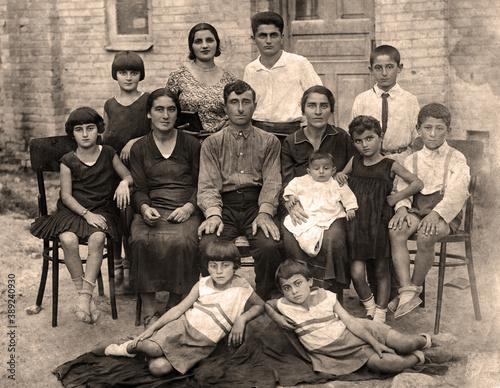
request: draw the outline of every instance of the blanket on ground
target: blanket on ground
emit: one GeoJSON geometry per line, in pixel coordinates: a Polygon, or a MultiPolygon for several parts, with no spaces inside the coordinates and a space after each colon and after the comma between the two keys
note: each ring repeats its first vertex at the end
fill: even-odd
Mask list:
{"type": "MultiPolygon", "coordinates": [[[[65,387],[83,387],[93,388],[116,387],[142,387],[153,388],[166,386],[176,388],[204,388],[215,387],[222,388],[255,387],[264,388],[281,386],[293,386],[299,384],[318,384],[333,380],[346,380],[350,381],[387,378],[392,376],[372,373],[364,368],[348,375],[340,376],[314,372],[310,362],[301,357],[294,344],[266,316],[261,316],[248,324],[246,340],[238,349],[227,345],[227,338],[222,340],[210,357],[198,363],[188,374],[184,375],[175,372],[163,377],[154,377],[149,373],[147,363],[144,357],[138,356],[134,358],[118,357],[100,357],[88,352],[57,367],[53,372],[65,387]]],[[[445,365],[427,365],[410,371],[442,376],[449,368],[445,365]]]]}

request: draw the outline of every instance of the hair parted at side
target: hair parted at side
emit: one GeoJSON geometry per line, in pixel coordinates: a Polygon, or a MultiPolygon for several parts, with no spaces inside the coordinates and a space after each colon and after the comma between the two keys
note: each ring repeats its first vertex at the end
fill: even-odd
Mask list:
{"type": "Polygon", "coordinates": [[[359,115],[352,120],[348,127],[349,129],[349,133],[352,139],[354,133],[361,135],[363,132],[373,130],[380,138],[382,135],[382,129],[379,121],[371,116],[363,115],[359,115]]]}
{"type": "Polygon", "coordinates": [[[256,34],[257,30],[260,25],[273,25],[277,27],[282,34],[284,27],[284,22],[282,17],[278,14],[269,10],[268,12],[261,12],[256,14],[251,17],[251,28],[254,36],[256,34]]]}
{"type": "Polygon", "coordinates": [[[389,56],[399,67],[401,59],[399,51],[394,47],[389,45],[382,45],[377,47],[371,52],[370,57],[370,66],[373,66],[373,64],[375,60],[378,56],[385,55],[389,56]]]}
{"type": "Polygon", "coordinates": [[[312,278],[312,275],[308,267],[306,262],[299,260],[288,259],[281,263],[276,271],[275,276],[275,282],[278,288],[281,289],[280,279],[288,279],[295,275],[299,274],[304,276],[308,280],[312,278]]]}
{"type": "Polygon", "coordinates": [[[190,31],[188,37],[189,56],[187,57],[191,60],[197,59],[196,58],[193,48],[193,45],[195,37],[196,32],[207,30],[213,34],[217,44],[216,50],[215,57],[217,57],[221,55],[220,43],[220,39],[218,35],[217,30],[210,24],[202,22],[204,23],[199,23],[194,26],[190,31]]]}
{"type": "Polygon", "coordinates": [[[74,126],[78,125],[91,124],[97,125],[98,133],[103,133],[105,129],[104,121],[97,111],[90,107],[79,107],[72,111],[69,116],[65,124],[65,130],[68,136],[74,138],[73,134],[74,126]]]}
{"type": "Polygon", "coordinates": [[[128,51],[122,51],[116,54],[113,61],[112,66],[112,76],[114,80],[117,80],[117,71],[125,71],[127,70],[140,72],[140,82],[145,78],[145,70],[144,63],[141,57],[136,53],[132,51],[126,50],[128,51]]]}
{"type": "Polygon", "coordinates": [[[445,123],[448,129],[450,129],[451,121],[451,113],[447,107],[439,103],[430,103],[421,108],[418,115],[417,122],[417,126],[420,127],[425,120],[427,118],[431,117],[437,119],[442,119],[445,123]]]}
{"type": "Polygon", "coordinates": [[[223,94],[224,100],[224,104],[227,104],[228,96],[233,92],[235,92],[235,94],[240,95],[250,90],[252,93],[253,98],[253,102],[255,102],[256,96],[254,89],[247,83],[244,81],[240,80],[236,80],[236,81],[229,83],[225,85],[223,94]]]}
{"type": "Polygon", "coordinates": [[[321,85],[316,85],[307,89],[303,94],[301,101],[301,109],[303,114],[304,112],[308,97],[313,93],[321,94],[326,96],[329,102],[330,106],[330,112],[332,113],[334,112],[335,100],[332,92],[327,88],[321,85]]]}
{"type": "Polygon", "coordinates": [[[207,268],[210,261],[230,261],[234,263],[234,269],[241,268],[241,259],[240,254],[238,249],[234,243],[230,241],[220,240],[214,240],[209,243],[206,248],[204,253],[203,260],[203,265],[207,268]]]}
{"type": "Polygon", "coordinates": [[[308,160],[308,166],[309,164],[309,168],[313,162],[317,160],[329,160],[334,166],[334,157],[329,153],[317,150],[312,152],[308,160]]]}

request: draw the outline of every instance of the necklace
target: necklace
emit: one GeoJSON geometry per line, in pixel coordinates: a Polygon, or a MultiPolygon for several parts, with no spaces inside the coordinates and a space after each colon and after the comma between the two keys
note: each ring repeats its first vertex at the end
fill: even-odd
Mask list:
{"type": "Polygon", "coordinates": [[[210,72],[214,71],[217,67],[215,64],[213,65],[214,66],[208,69],[204,69],[197,64],[196,60],[193,60],[193,63],[197,69],[203,72],[210,72]]]}

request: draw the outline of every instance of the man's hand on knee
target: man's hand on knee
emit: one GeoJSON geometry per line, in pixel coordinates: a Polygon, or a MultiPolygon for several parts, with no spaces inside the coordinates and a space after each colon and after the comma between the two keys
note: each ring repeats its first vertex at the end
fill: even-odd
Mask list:
{"type": "Polygon", "coordinates": [[[224,227],[224,225],[221,217],[217,215],[213,215],[208,218],[204,221],[202,223],[199,227],[198,230],[198,235],[199,239],[201,239],[203,233],[207,234],[211,234],[216,233],[217,236],[220,236],[224,227]]]}
{"type": "Polygon", "coordinates": [[[431,211],[428,215],[423,218],[420,222],[417,229],[421,230],[424,235],[429,236],[437,235],[439,230],[439,226],[441,218],[439,214],[435,211],[431,211]]]}
{"type": "Polygon", "coordinates": [[[272,237],[276,241],[280,241],[280,232],[273,219],[269,214],[265,213],[259,213],[255,219],[252,224],[252,234],[255,236],[259,227],[261,228],[267,238],[272,237]]]}

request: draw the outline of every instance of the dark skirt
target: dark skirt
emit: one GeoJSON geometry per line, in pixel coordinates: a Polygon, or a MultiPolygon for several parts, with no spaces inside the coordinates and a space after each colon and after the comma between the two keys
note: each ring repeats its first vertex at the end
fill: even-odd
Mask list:
{"type": "Polygon", "coordinates": [[[317,256],[311,258],[301,249],[299,244],[291,232],[289,232],[281,223],[286,258],[297,260],[302,260],[306,262],[313,276],[315,286],[327,289],[336,283],[340,285],[344,288],[349,288],[350,282],[350,269],[346,238],[346,218],[338,218],[332,224],[324,233],[322,246],[317,256]]]}
{"type": "Polygon", "coordinates": [[[147,226],[140,214],[135,214],[131,227],[130,246],[132,252],[131,273],[131,283],[137,292],[142,293],[165,291],[180,294],[187,294],[198,280],[199,272],[197,265],[198,241],[197,231],[202,219],[198,212],[194,212],[188,220],[182,223],[173,223],[166,220],[171,211],[161,209],[157,209],[161,215],[159,223],[154,227],[147,226]]]}
{"type": "Polygon", "coordinates": [[[96,227],[91,226],[83,217],[66,208],[62,208],[57,210],[54,214],[40,217],[31,224],[30,233],[36,237],[43,239],[53,238],[58,236],[64,232],[72,232],[82,241],[87,240],[89,236],[96,232],[104,232],[115,241],[119,241],[121,237],[119,218],[116,214],[104,211],[94,211],[95,214],[99,214],[105,217],[108,227],[106,230],[96,227]]]}

